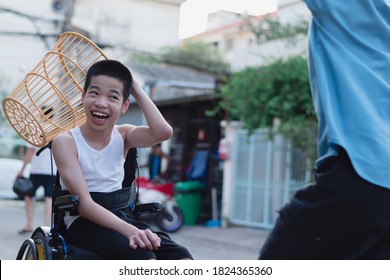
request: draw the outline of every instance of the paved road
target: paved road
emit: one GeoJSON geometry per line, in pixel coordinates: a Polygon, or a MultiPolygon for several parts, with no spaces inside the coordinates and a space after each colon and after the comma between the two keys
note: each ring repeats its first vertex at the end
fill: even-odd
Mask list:
{"type": "MultiPolygon", "coordinates": [[[[202,260],[252,260],[257,259],[258,252],[263,243],[268,231],[258,229],[241,227],[216,228],[201,226],[184,226],[179,232],[170,235],[173,239],[187,247],[192,253],[195,259],[202,260]]],[[[0,202],[0,259],[5,260],[10,260],[15,259],[18,250],[21,244],[29,235],[19,235],[17,231],[24,226],[25,221],[24,206],[23,201],[1,199],[0,202]]],[[[42,202],[38,202],[35,213],[35,220],[37,224],[43,221],[43,214],[44,206],[42,202]]]]}

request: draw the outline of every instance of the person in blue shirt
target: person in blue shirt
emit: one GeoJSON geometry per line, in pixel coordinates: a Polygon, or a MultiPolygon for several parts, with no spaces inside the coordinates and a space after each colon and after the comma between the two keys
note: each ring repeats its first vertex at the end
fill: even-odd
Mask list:
{"type": "Polygon", "coordinates": [[[154,180],[158,180],[159,177],[161,177],[162,173],[166,174],[165,173],[165,172],[166,171],[162,172],[162,160],[165,159],[167,160],[167,166],[169,166],[169,163],[170,159],[169,155],[164,152],[161,148],[161,143],[159,143],[151,148],[151,151],[148,158],[149,179],[153,181],[154,180]]]}
{"type": "Polygon", "coordinates": [[[260,252],[259,259],[390,259],[390,42],[390,0],[354,0],[350,1],[328,0],[304,0],[312,14],[312,19],[309,35],[309,68],[312,96],[318,119],[318,159],[315,166],[314,182],[296,193],[288,204],[279,211],[279,216],[260,252]]]}

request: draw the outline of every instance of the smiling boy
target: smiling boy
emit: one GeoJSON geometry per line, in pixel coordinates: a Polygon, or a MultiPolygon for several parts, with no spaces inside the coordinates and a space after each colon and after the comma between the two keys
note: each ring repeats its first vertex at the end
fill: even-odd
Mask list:
{"type": "Polygon", "coordinates": [[[170,138],[173,132],[172,128],[163,117],[155,105],[133,78],[129,69],[118,61],[110,60],[106,60],[95,63],[88,70],[81,99],[86,115],[86,123],[54,138],[52,145],[53,153],[61,179],[62,188],[79,197],[78,215],[73,216],[68,212],[64,219],[67,229],[67,234],[69,243],[95,251],[104,258],[113,259],[192,259],[191,255],[187,249],[174,242],[165,233],[155,233],[146,225],[135,220],[123,209],[108,210],[97,203],[92,198],[90,192],[112,193],[120,189],[124,174],[123,166],[126,155],[130,148],[138,148],[149,147],[170,138]],[[127,111],[130,103],[129,95],[132,95],[145,115],[147,126],[135,126],[130,124],[116,125],[118,118],[127,111]]]}

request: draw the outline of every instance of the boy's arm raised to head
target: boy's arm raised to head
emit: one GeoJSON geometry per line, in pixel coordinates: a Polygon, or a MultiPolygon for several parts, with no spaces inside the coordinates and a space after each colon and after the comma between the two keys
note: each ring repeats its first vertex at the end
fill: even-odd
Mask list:
{"type": "Polygon", "coordinates": [[[129,246],[133,248],[141,247],[152,250],[158,248],[160,244],[160,240],[155,234],[150,231],[143,231],[125,222],[103,207],[93,201],[88,189],[86,182],[77,157],[77,149],[72,136],[68,131],[58,136],[53,140],[52,145],[53,155],[62,180],[71,194],[79,196],[79,200],[78,211],[81,216],[96,224],[113,230],[129,238],[129,246]]]}
{"type": "Polygon", "coordinates": [[[156,106],[141,87],[136,80],[133,80],[133,84],[131,92],[132,95],[137,102],[141,109],[145,117],[147,122],[147,126],[134,126],[129,129],[126,133],[126,142],[132,147],[149,147],[166,140],[170,138],[173,134],[173,130],[156,106]]]}

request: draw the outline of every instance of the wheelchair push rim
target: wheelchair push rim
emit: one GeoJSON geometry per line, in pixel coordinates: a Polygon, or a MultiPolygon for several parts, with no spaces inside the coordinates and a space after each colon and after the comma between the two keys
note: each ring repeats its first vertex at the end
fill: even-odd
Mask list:
{"type": "Polygon", "coordinates": [[[49,238],[47,234],[42,228],[37,228],[32,234],[31,238],[25,240],[22,244],[17,255],[16,260],[47,260],[51,258],[49,247],[49,238]]]}

